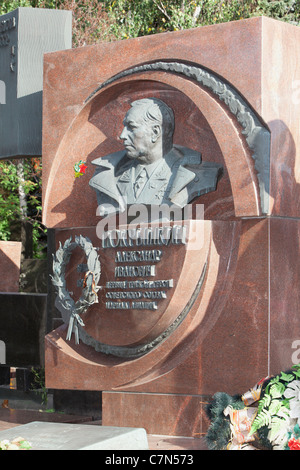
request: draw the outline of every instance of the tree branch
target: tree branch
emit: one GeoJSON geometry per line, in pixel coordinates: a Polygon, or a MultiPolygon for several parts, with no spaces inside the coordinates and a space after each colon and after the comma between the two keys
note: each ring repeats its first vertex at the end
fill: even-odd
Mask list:
{"type": "Polygon", "coordinates": [[[157,0],[153,0],[154,3],[157,7],[170,22],[171,18],[168,14],[161,0],[158,4],[157,0]]]}

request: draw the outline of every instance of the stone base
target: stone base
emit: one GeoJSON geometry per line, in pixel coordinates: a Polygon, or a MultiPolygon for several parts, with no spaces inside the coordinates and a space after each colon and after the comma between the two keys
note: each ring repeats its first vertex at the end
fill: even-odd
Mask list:
{"type": "Polygon", "coordinates": [[[168,394],[161,394],[121,392],[102,392],[102,404],[103,408],[102,421],[103,425],[108,426],[123,426],[142,427],[146,429],[147,434],[191,437],[200,438],[206,433],[208,426],[208,420],[205,414],[205,406],[209,401],[209,397],[199,396],[168,394]],[[151,413],[145,412],[145,410],[151,410],[151,413]]]}
{"type": "MultiPolygon", "coordinates": [[[[104,355],[83,344],[75,345],[74,340],[66,341],[66,325],[48,334],[45,341],[46,375],[46,386],[51,389],[94,390],[103,391],[103,424],[142,427],[152,434],[180,435],[192,437],[206,432],[205,404],[210,396],[219,391],[231,394],[243,393],[264,377],[288,369],[299,360],[299,341],[300,335],[297,303],[299,298],[297,288],[299,284],[298,243],[300,226],[298,220],[284,218],[247,220],[228,224],[234,229],[235,237],[230,263],[224,263],[226,256],[219,263],[219,278],[213,283],[212,273],[216,263],[208,264],[208,275],[203,285],[203,292],[192,308],[188,317],[167,339],[145,356],[132,360],[122,359],[104,355]],[[207,309],[209,313],[202,321],[197,322],[198,315],[207,309]]],[[[219,247],[220,234],[224,234],[227,224],[222,223],[214,234],[215,246],[219,247]]]]}
{"type": "Polygon", "coordinates": [[[107,427],[91,425],[85,425],[46,422],[31,422],[31,423],[0,432],[0,441],[5,439],[12,440],[19,436],[30,442],[33,450],[148,450],[148,443],[146,433],[144,429],[138,429],[115,427],[107,427]]]}

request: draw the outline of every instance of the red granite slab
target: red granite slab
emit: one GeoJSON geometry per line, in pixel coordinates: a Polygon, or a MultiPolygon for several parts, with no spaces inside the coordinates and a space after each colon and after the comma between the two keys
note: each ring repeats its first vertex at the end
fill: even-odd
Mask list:
{"type": "MultiPolygon", "coordinates": [[[[93,173],[92,160],[123,148],[119,139],[123,118],[132,100],[146,96],[158,96],[174,108],[176,120],[175,142],[201,151],[203,160],[222,163],[225,173],[216,191],[196,199],[193,204],[204,204],[206,222],[211,226],[206,252],[207,268],[200,292],[191,303],[191,290],[202,269],[200,253],[188,258],[189,271],[181,249],[171,253],[164,273],[182,266],[186,269],[180,294],[171,300],[172,314],[161,326],[167,327],[177,306],[189,305],[188,316],[175,330],[147,354],[131,359],[101,353],[84,344],[66,340],[66,325],[46,335],[45,346],[47,387],[55,388],[105,391],[104,422],[149,426],[149,432],[190,436],[206,431],[202,400],[216,392],[242,393],[263,377],[281,370],[300,358],[299,301],[299,195],[300,167],[298,155],[299,139],[298,65],[295,59],[300,43],[300,28],[267,18],[253,18],[248,20],[95,46],[45,55],[43,156],[44,160],[43,187],[44,224],[56,230],[57,242],[76,232],[89,235],[96,245],[97,205],[95,195],[88,182],[93,173]],[[266,167],[260,168],[246,144],[242,128],[227,107],[206,88],[183,76],[155,71],[124,77],[101,89],[97,88],[106,80],[128,68],[158,60],[187,62],[211,71],[235,89],[271,133],[270,163],[264,154],[266,167]],[[261,177],[260,170],[270,182],[268,208],[263,215],[259,182],[261,177]],[[73,164],[81,159],[87,162],[87,174],[74,179],[73,164]],[[166,410],[169,415],[159,420],[166,410]]],[[[99,340],[121,345],[136,344],[152,337],[150,331],[157,332],[147,315],[142,321],[133,316],[127,323],[120,314],[103,316],[102,329],[92,310],[86,315],[87,327],[99,340]]],[[[97,311],[101,320],[103,298],[97,311]]],[[[109,259],[103,255],[104,266],[109,266],[109,259]]],[[[78,261],[75,254],[72,270],[78,261]]]]}
{"type": "Polygon", "coordinates": [[[94,174],[90,162],[95,158],[120,149],[122,145],[119,138],[122,128],[122,121],[131,101],[140,97],[156,96],[171,104],[175,112],[176,124],[174,142],[201,151],[204,160],[224,163],[226,171],[220,183],[218,191],[204,197],[208,218],[215,216],[225,218],[243,215],[258,215],[260,211],[258,197],[258,185],[255,175],[254,163],[245,144],[241,142],[241,128],[235,124],[227,109],[210,93],[190,80],[176,75],[162,72],[141,73],[136,76],[120,79],[116,85],[109,86],[86,102],[87,98],[106,80],[125,69],[144,63],[161,60],[186,61],[188,52],[189,61],[209,69],[233,85],[260,114],[261,108],[261,59],[262,19],[252,20],[142,38],[117,43],[101,44],[53,54],[46,54],[44,65],[43,168],[43,215],[45,225],[49,227],[90,226],[96,224],[96,199],[92,189],[85,182],[94,174]],[[75,181],[72,169],[75,163],[81,159],[88,163],[87,176],[75,181]],[[244,75],[240,70],[248,70],[244,75]]]}
{"type": "Polygon", "coordinates": [[[0,292],[19,292],[19,278],[20,274],[21,254],[21,242],[7,241],[0,241],[0,292]]]}

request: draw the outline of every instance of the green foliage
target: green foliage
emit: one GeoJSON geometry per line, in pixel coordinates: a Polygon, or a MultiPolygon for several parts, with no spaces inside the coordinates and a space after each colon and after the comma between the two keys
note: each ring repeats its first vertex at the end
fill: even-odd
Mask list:
{"type": "Polygon", "coordinates": [[[298,364],[293,365],[292,370],[293,368],[293,374],[294,374],[296,378],[300,379],[300,363],[298,364]]]}
{"type": "Polygon", "coordinates": [[[48,399],[48,391],[45,386],[45,370],[44,368],[38,369],[33,368],[32,366],[31,371],[33,375],[33,381],[31,385],[32,387],[32,391],[33,391],[40,395],[42,403],[43,404],[47,405],[48,399]]]}
{"type": "Polygon", "coordinates": [[[283,395],[289,383],[296,379],[300,369],[298,364],[295,368],[297,370],[286,373],[281,371],[281,374],[274,377],[268,382],[263,395],[259,402],[257,415],[252,425],[250,435],[255,433],[266,426],[269,429],[270,433],[268,437],[271,441],[278,433],[280,429],[284,424],[289,415],[289,400],[284,398],[283,395]]]}
{"type": "Polygon", "coordinates": [[[211,422],[211,424],[205,436],[208,447],[211,450],[226,450],[231,437],[230,421],[229,417],[224,415],[224,410],[229,406],[235,409],[243,409],[245,406],[239,395],[235,396],[231,396],[223,392],[219,392],[214,395],[211,403],[206,407],[206,412],[211,422]]]}
{"type": "Polygon", "coordinates": [[[258,0],[257,11],[261,14],[277,19],[282,20],[293,23],[299,23],[300,19],[300,0],[272,0],[274,1],[266,0],[258,0]]]}
{"type": "Polygon", "coordinates": [[[59,8],[64,2],[64,0],[0,0],[0,14],[5,14],[20,7],[44,8],[54,9],[59,8]]]}
{"type": "Polygon", "coordinates": [[[6,163],[0,163],[0,229],[0,240],[9,240],[11,235],[10,228],[10,223],[19,213],[19,201],[17,196],[10,190],[16,187],[16,169],[15,165],[10,165],[6,163]]]}
{"type": "Polygon", "coordinates": [[[130,38],[168,31],[173,31],[243,19],[262,15],[298,24],[300,20],[300,0],[223,0],[196,0],[192,1],[184,0],[105,0],[104,4],[109,17],[112,21],[109,27],[110,33],[118,39],[130,38]]]}
{"type": "Polygon", "coordinates": [[[294,427],[293,432],[293,434],[296,439],[300,439],[300,427],[298,422],[294,427]]]}
{"type": "Polygon", "coordinates": [[[0,1],[0,14],[6,13],[18,7],[53,8],[72,10],[73,14],[74,46],[78,46],[93,43],[103,40],[125,39],[154,34],[167,31],[173,31],[201,26],[238,20],[262,15],[296,24],[300,23],[300,0],[167,0],[55,0],[4,0],[0,1]]]}
{"type": "Polygon", "coordinates": [[[42,257],[43,241],[45,237],[45,230],[41,223],[41,214],[42,210],[41,199],[41,164],[39,159],[23,159],[23,178],[21,181],[18,172],[18,161],[2,161],[0,164],[0,240],[20,239],[21,224],[22,220],[29,222],[32,226],[33,247],[34,257],[42,257]],[[24,193],[26,207],[22,208],[20,201],[20,190],[24,193]]]}
{"type": "Polygon", "coordinates": [[[29,0],[0,0],[0,15],[5,14],[20,7],[28,7],[32,6],[32,2],[29,0]]]}
{"type": "Polygon", "coordinates": [[[249,1],[243,2],[236,0],[229,1],[209,0],[194,1],[172,0],[142,0],[138,1],[124,0],[105,0],[106,10],[113,20],[110,29],[116,38],[129,38],[169,31],[173,31],[192,28],[197,26],[238,19],[250,15],[249,4],[254,3],[249,1]]]}

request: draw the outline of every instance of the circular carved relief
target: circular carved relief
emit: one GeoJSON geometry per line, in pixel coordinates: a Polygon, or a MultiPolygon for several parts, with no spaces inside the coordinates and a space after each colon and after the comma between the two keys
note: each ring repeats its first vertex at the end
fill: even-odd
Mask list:
{"type": "MultiPolygon", "coordinates": [[[[256,165],[261,196],[264,192],[266,180],[261,165],[261,152],[268,139],[268,133],[255,114],[232,87],[201,68],[188,65],[159,62],[136,67],[116,76],[101,86],[92,94],[66,134],[56,157],[62,172],[70,165],[82,158],[89,163],[94,159],[119,150],[123,146],[118,139],[122,128],[122,121],[131,101],[149,96],[155,96],[167,102],[175,111],[176,125],[174,139],[181,145],[186,145],[200,151],[206,160],[224,163],[227,172],[216,193],[209,196],[210,206],[221,205],[223,200],[229,201],[230,208],[229,212],[233,213],[233,194],[243,189],[235,186],[235,173],[245,169],[245,179],[251,183],[253,176],[249,168],[247,151],[240,137],[244,136],[256,165]],[[239,151],[245,159],[235,160],[234,155],[239,151]],[[257,145],[260,139],[265,140],[262,146],[257,145]],[[185,82],[184,93],[180,86],[185,82]],[[70,155],[66,159],[61,155],[70,155]],[[234,116],[236,124],[231,121],[234,116]]],[[[204,284],[211,255],[212,236],[207,230],[204,246],[193,252],[183,247],[169,247],[169,253],[164,253],[164,262],[156,266],[156,280],[174,280],[170,290],[158,303],[159,307],[145,315],[139,309],[107,310],[103,307],[108,301],[107,293],[119,291],[104,289],[99,291],[99,304],[92,305],[84,314],[84,322],[78,324],[78,338],[97,351],[121,357],[139,357],[151,351],[169,337],[177,329],[199,301],[204,284]],[[190,266],[196,267],[191,274],[190,266]]],[[[95,195],[91,190],[87,192],[89,198],[85,200],[87,181],[82,178],[76,182],[68,196],[67,225],[74,226],[74,217],[78,226],[87,226],[85,214],[96,212],[95,195]],[[79,194],[84,200],[84,210],[82,222],[77,213],[79,194]]],[[[107,267],[101,278],[108,283],[114,276],[115,264],[109,262],[109,258],[116,255],[116,250],[107,250],[102,264],[107,267]]],[[[144,298],[149,291],[145,288],[136,292],[144,298]]],[[[56,179],[52,176],[52,191],[55,192],[56,179]]],[[[253,203],[258,205],[258,195],[253,193],[253,203]]],[[[247,206],[249,196],[245,190],[245,203],[243,209],[247,206]]],[[[94,237],[93,246],[98,246],[100,242],[94,237]]],[[[98,219],[94,218],[91,225],[96,225],[98,219]]],[[[261,198],[262,211],[265,203],[261,198]]],[[[202,314],[197,313],[199,322],[202,314]]],[[[249,183],[252,192],[254,186],[249,183]]]]}

